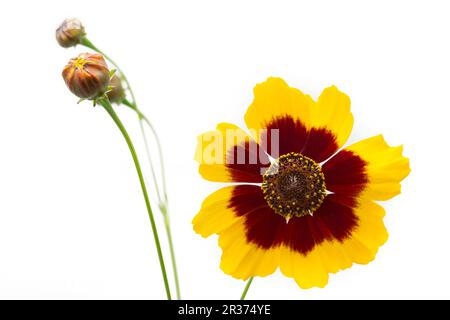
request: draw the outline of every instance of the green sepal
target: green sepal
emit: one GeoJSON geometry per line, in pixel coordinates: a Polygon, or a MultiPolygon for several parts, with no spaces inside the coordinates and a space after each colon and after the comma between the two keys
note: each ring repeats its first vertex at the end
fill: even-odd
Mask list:
{"type": "Polygon", "coordinates": [[[106,89],[106,91],[104,92],[104,96],[105,95],[113,90],[113,87],[112,86],[108,86],[106,89]]]}

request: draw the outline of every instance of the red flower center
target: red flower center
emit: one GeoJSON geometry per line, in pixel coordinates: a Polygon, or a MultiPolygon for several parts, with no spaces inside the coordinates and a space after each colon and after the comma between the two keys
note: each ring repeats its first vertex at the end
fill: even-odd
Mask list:
{"type": "Polygon", "coordinates": [[[263,177],[262,191],[265,199],[270,207],[277,213],[284,217],[289,218],[295,216],[299,217],[307,215],[312,215],[314,211],[318,209],[322,203],[326,195],[325,179],[321,169],[320,165],[311,159],[298,153],[289,153],[282,156],[270,166],[263,177]]]}

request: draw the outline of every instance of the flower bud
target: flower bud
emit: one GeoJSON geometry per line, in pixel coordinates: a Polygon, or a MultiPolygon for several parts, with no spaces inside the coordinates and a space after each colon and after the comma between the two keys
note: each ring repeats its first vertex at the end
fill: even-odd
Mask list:
{"type": "Polygon", "coordinates": [[[60,25],[56,31],[56,38],[59,45],[65,48],[71,47],[76,45],[81,42],[82,38],[85,34],[85,31],[81,21],[75,18],[71,18],[69,19],[65,19],[61,25],[60,25]]]}
{"type": "Polygon", "coordinates": [[[115,103],[119,104],[124,100],[125,96],[125,92],[122,85],[122,81],[120,79],[117,75],[113,75],[111,79],[110,80],[110,89],[107,93],[107,95],[111,103],[115,103]]]}
{"type": "Polygon", "coordinates": [[[63,70],[62,75],[67,86],[72,93],[83,99],[93,99],[103,94],[107,90],[110,79],[110,73],[102,55],[93,53],[82,53],[77,57],[70,60],[63,70]]]}

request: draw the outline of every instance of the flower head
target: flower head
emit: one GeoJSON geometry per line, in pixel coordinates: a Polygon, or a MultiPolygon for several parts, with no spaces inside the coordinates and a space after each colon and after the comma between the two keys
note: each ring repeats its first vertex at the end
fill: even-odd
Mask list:
{"type": "Polygon", "coordinates": [[[82,38],[85,34],[85,30],[80,20],[73,18],[65,19],[61,25],[57,28],[56,33],[56,37],[57,41],[62,47],[66,48],[75,46],[81,42],[82,38]]]}
{"type": "Polygon", "coordinates": [[[102,55],[93,53],[81,53],[78,57],[72,58],[63,70],[62,75],[67,86],[72,93],[83,99],[93,99],[105,93],[108,87],[110,79],[110,73],[102,55]]]}
{"type": "Polygon", "coordinates": [[[111,78],[110,81],[110,89],[107,93],[107,95],[111,103],[113,103],[120,104],[125,98],[125,92],[123,87],[122,82],[118,76],[114,74],[111,78]]]}
{"type": "Polygon", "coordinates": [[[251,134],[231,124],[219,124],[216,130],[199,136],[196,158],[200,162],[199,173],[209,181],[237,183],[218,190],[206,198],[199,212],[193,221],[194,230],[205,237],[215,234],[219,234],[219,245],[222,250],[221,268],[226,273],[238,279],[246,279],[252,276],[267,276],[279,268],[283,274],[294,279],[301,288],[324,287],[327,283],[329,274],[348,268],[354,263],[366,264],[373,260],[379,247],[387,240],[388,235],[383,223],[384,208],[375,201],[387,200],[400,193],[400,183],[410,172],[408,159],[402,156],[402,147],[390,147],[381,135],[366,139],[341,149],[345,144],[353,126],[353,117],[350,111],[350,98],[333,86],[325,89],[317,101],[288,85],[280,78],[270,78],[265,82],[256,86],[254,92],[255,97],[244,118],[251,134]]]}

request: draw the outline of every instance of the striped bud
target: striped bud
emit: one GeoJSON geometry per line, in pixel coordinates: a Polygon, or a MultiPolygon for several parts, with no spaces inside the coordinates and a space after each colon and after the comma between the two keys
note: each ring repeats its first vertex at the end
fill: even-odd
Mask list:
{"type": "Polygon", "coordinates": [[[110,79],[110,73],[102,55],[93,53],[82,53],[77,57],[70,60],[63,70],[62,75],[67,86],[72,93],[83,99],[93,99],[105,93],[108,87],[110,79]]]}
{"type": "Polygon", "coordinates": [[[84,34],[85,36],[85,31],[81,21],[75,18],[71,18],[69,19],[65,19],[61,25],[60,25],[56,31],[56,38],[59,45],[65,48],[72,47],[80,43],[84,34]]]}

